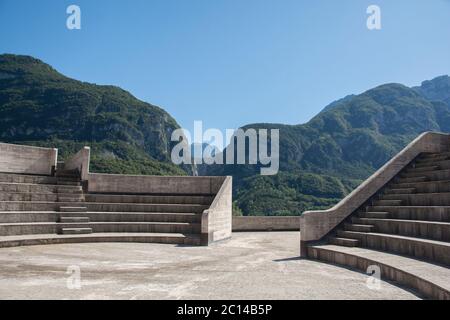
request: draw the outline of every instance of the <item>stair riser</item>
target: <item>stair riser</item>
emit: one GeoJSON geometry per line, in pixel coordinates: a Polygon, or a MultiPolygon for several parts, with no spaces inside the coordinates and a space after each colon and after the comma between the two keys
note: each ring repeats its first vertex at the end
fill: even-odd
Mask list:
{"type": "Polygon", "coordinates": [[[450,169],[450,160],[445,160],[437,161],[434,160],[430,161],[430,164],[424,163],[416,163],[414,164],[416,169],[418,169],[435,165],[442,169],[450,169]]]}
{"type": "Polygon", "coordinates": [[[450,198],[449,194],[426,194],[398,195],[392,194],[394,195],[383,195],[382,198],[384,200],[389,200],[398,199],[403,200],[402,205],[409,206],[450,206],[450,198]]]}
{"type": "MultiPolygon", "coordinates": [[[[361,225],[347,224],[344,227],[345,230],[348,231],[367,232],[373,232],[374,228],[374,227],[369,225],[365,225],[362,222],[361,225]]],[[[355,220],[356,221],[351,221],[356,224],[360,224],[360,223],[355,220]]]]}
{"type": "Polygon", "coordinates": [[[0,174],[0,182],[18,183],[39,184],[56,184],[56,179],[55,177],[43,176],[25,176],[10,174],[0,174]]]}
{"type": "Polygon", "coordinates": [[[200,213],[209,207],[208,206],[200,205],[182,205],[170,204],[166,205],[152,204],[107,204],[86,203],[85,205],[88,209],[88,211],[109,212],[161,212],[184,213],[200,213]]]}
{"type": "Polygon", "coordinates": [[[416,193],[433,193],[446,192],[450,192],[450,184],[447,180],[442,182],[429,182],[421,183],[393,184],[392,187],[395,188],[414,188],[416,189],[416,193]]]}
{"type": "Polygon", "coordinates": [[[373,203],[374,206],[397,206],[402,205],[402,201],[400,200],[374,200],[373,203]]]}
{"type": "Polygon", "coordinates": [[[400,178],[406,178],[425,177],[431,181],[446,180],[450,179],[450,170],[440,170],[442,171],[437,171],[419,172],[405,173],[401,174],[400,178]]]}
{"type": "Polygon", "coordinates": [[[38,185],[16,184],[0,184],[0,192],[5,192],[36,193],[58,193],[56,192],[65,193],[71,193],[78,194],[82,193],[81,187],[70,187],[64,188],[52,185],[38,185]]]}
{"type": "Polygon", "coordinates": [[[87,202],[115,203],[132,203],[165,204],[197,204],[208,205],[212,203],[213,197],[205,196],[150,196],[128,195],[101,195],[87,194],[85,197],[87,202]]]}
{"type": "Polygon", "coordinates": [[[369,266],[376,265],[380,267],[381,274],[380,275],[382,280],[392,281],[401,285],[415,290],[424,296],[431,299],[450,300],[450,292],[440,287],[422,279],[411,275],[406,271],[401,270],[367,259],[360,257],[315,247],[308,247],[307,254],[309,258],[329,263],[336,264],[346,267],[357,269],[363,272],[367,272],[369,266]]]}
{"type": "MultiPolygon", "coordinates": [[[[450,241],[450,225],[433,224],[422,223],[419,221],[401,221],[366,219],[358,219],[354,219],[354,223],[362,224],[366,223],[375,227],[374,232],[391,234],[435,240],[440,241],[450,241]]],[[[358,231],[357,229],[352,231],[358,231]]]]}
{"type": "Polygon", "coordinates": [[[47,203],[43,202],[44,203],[34,202],[0,202],[0,211],[59,211],[60,206],[70,206],[74,203],[51,202],[47,203]]]}
{"type": "Polygon", "coordinates": [[[350,247],[356,247],[359,245],[359,241],[349,241],[345,239],[334,238],[330,238],[329,241],[331,244],[343,246],[350,247]]]}
{"type": "Polygon", "coordinates": [[[57,194],[48,194],[26,193],[8,193],[0,192],[0,201],[39,201],[50,202],[54,202],[58,200],[58,198],[57,194]]]}
{"type": "Polygon", "coordinates": [[[98,236],[92,233],[92,235],[80,238],[63,238],[41,239],[13,240],[0,242],[0,248],[23,246],[42,245],[56,244],[73,243],[100,243],[98,242],[106,243],[110,242],[113,243],[117,242],[144,243],[179,244],[186,245],[192,245],[197,246],[202,244],[198,237],[177,238],[158,236],[142,236],[138,237],[134,236],[123,237],[109,236],[98,236]]]}
{"type": "Polygon", "coordinates": [[[428,180],[430,180],[425,177],[416,177],[406,178],[398,177],[394,179],[394,184],[404,184],[406,183],[415,185],[415,183],[420,182],[424,182],[428,180]]]}
{"type": "Polygon", "coordinates": [[[438,170],[442,170],[443,168],[439,166],[435,165],[432,165],[428,166],[420,166],[416,167],[412,166],[407,168],[405,172],[407,174],[417,173],[433,171],[438,170]]]}
{"type": "MultiPolygon", "coordinates": [[[[191,215],[186,215],[178,214],[180,215],[170,214],[134,214],[126,213],[128,214],[112,213],[107,214],[99,213],[85,213],[82,215],[90,218],[91,222],[165,222],[198,223],[201,221],[201,214],[191,215]]],[[[64,216],[79,216],[80,214],[73,213],[69,214],[64,212],[64,216]]]]}
{"type": "Polygon", "coordinates": [[[414,194],[416,193],[416,189],[414,188],[401,188],[397,189],[386,189],[382,192],[387,195],[402,194],[414,194]]]}
{"type": "Polygon", "coordinates": [[[367,233],[351,233],[343,231],[338,231],[339,237],[353,238],[354,239],[360,240],[360,246],[363,247],[378,250],[390,252],[398,254],[411,256],[417,258],[444,264],[446,265],[450,265],[450,248],[426,242],[414,241],[407,239],[398,239],[383,237],[382,235],[378,235],[367,233]]]}
{"type": "Polygon", "coordinates": [[[132,224],[107,224],[109,225],[90,223],[73,223],[69,224],[65,223],[57,223],[59,224],[43,225],[35,224],[29,225],[0,226],[0,236],[5,236],[35,234],[61,234],[63,228],[92,228],[92,232],[103,233],[111,232],[122,233],[120,232],[129,233],[184,233],[189,234],[200,233],[200,224],[182,225],[166,225],[150,224],[146,225],[132,224]]]}
{"type": "Polygon", "coordinates": [[[58,218],[57,213],[34,212],[30,213],[21,213],[9,212],[7,213],[0,213],[0,223],[19,223],[42,222],[57,222],[58,218]]]}
{"type": "Polygon", "coordinates": [[[436,212],[418,211],[413,212],[406,210],[400,210],[397,212],[393,212],[386,216],[379,215],[375,215],[368,213],[363,213],[358,216],[364,218],[387,219],[413,220],[431,221],[440,222],[450,222],[450,212],[440,212],[434,211],[436,212]]]}

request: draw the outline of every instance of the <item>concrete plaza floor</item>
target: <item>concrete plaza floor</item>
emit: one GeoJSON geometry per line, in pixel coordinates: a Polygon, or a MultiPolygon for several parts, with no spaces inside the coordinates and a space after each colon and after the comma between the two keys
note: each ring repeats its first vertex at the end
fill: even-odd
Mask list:
{"type": "Polygon", "coordinates": [[[230,299],[418,299],[414,294],[382,281],[380,290],[371,289],[365,284],[368,278],[365,274],[318,262],[299,259],[299,232],[273,232],[271,233],[234,233],[232,239],[209,247],[189,247],[159,244],[115,243],[72,244],[6,248],[0,249],[0,299],[219,299],[223,300],[230,299]],[[81,287],[77,286],[77,276],[79,269],[81,287]]]}

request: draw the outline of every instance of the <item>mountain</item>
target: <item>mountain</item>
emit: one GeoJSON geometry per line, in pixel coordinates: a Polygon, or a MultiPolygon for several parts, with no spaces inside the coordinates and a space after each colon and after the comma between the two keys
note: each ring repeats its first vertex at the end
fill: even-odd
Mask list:
{"type": "Polygon", "coordinates": [[[190,168],[181,168],[172,164],[170,160],[170,154],[173,144],[170,140],[172,131],[180,127],[169,114],[159,107],[140,101],[127,92],[118,87],[96,85],[71,79],[59,73],[50,66],[37,59],[27,56],[5,54],[0,56],[0,141],[5,142],[59,147],[63,158],[75,152],[84,145],[90,145],[92,149],[92,170],[97,172],[161,174],[185,174],[190,168]]]}
{"type": "Polygon", "coordinates": [[[410,88],[400,84],[384,84],[358,95],[349,96],[334,103],[304,125],[253,124],[247,125],[243,129],[253,128],[280,129],[280,173],[275,176],[259,176],[259,167],[244,165],[211,166],[201,170],[207,174],[234,175],[234,194],[237,204],[245,215],[296,215],[308,209],[327,208],[338,201],[387,161],[420,133],[428,130],[450,132],[450,107],[447,100],[450,95],[450,88],[447,75],[423,83],[421,87],[410,88]]]}

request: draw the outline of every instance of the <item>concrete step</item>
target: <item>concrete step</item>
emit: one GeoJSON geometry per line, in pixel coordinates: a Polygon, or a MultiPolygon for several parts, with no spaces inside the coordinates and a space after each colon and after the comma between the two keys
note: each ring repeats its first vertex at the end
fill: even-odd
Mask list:
{"type": "Polygon", "coordinates": [[[402,200],[402,205],[419,206],[450,206],[450,193],[417,193],[415,194],[385,194],[380,197],[383,200],[392,200],[397,199],[402,200]]]}
{"type": "MultiPolygon", "coordinates": [[[[358,218],[354,217],[351,222],[358,224],[366,224],[374,227],[377,233],[393,234],[411,237],[415,237],[429,239],[433,240],[450,242],[450,222],[436,222],[432,221],[410,220],[388,219],[358,218]]],[[[347,230],[350,231],[362,231],[360,230],[347,230]]]]}
{"type": "Polygon", "coordinates": [[[425,154],[421,155],[417,160],[417,161],[434,160],[439,160],[446,159],[450,158],[450,152],[441,152],[443,153],[425,154]]]}
{"type": "Polygon", "coordinates": [[[80,181],[70,180],[66,180],[58,179],[56,183],[58,184],[56,185],[73,186],[79,186],[81,185],[80,181]]]}
{"type": "Polygon", "coordinates": [[[412,194],[416,193],[416,188],[387,188],[384,190],[384,194],[412,194]]]}
{"type": "Polygon", "coordinates": [[[166,204],[195,204],[210,205],[213,200],[213,196],[195,195],[122,195],[100,194],[86,194],[85,197],[87,202],[112,203],[133,203],[166,204]]]}
{"type": "Polygon", "coordinates": [[[382,212],[368,211],[366,212],[359,212],[356,216],[370,218],[376,218],[387,219],[392,215],[388,212],[382,212]]]}
{"type": "Polygon", "coordinates": [[[34,184],[22,183],[0,182],[0,192],[10,192],[33,193],[58,193],[56,192],[64,193],[82,193],[82,190],[81,186],[67,186],[67,187],[55,185],[34,184]]]}
{"type": "Polygon", "coordinates": [[[421,162],[417,163],[417,162],[412,165],[416,168],[418,168],[427,167],[435,165],[440,167],[442,169],[450,169],[450,160],[443,160],[439,161],[433,160],[432,163],[419,163],[421,162]]]}
{"type": "Polygon", "coordinates": [[[390,234],[376,233],[368,233],[338,230],[337,233],[339,237],[341,237],[359,240],[362,247],[405,255],[420,259],[426,260],[435,263],[443,264],[449,266],[450,264],[450,243],[439,241],[390,234]]]}
{"type": "MultiPolygon", "coordinates": [[[[196,223],[200,223],[201,219],[201,214],[191,213],[169,213],[147,212],[87,212],[82,215],[89,217],[90,221],[95,222],[175,222],[196,223]]],[[[71,213],[70,215],[75,215],[76,217],[77,213],[71,213]]]]}
{"type": "MultiPolygon", "coordinates": [[[[26,201],[0,201],[0,211],[59,211],[59,207],[70,207],[74,206],[74,202],[48,202],[26,201]]],[[[78,207],[78,202],[77,205],[78,207]]]]}
{"type": "Polygon", "coordinates": [[[56,184],[56,178],[51,176],[26,175],[15,174],[9,173],[0,173],[0,182],[17,183],[39,184],[56,184]]]}
{"type": "Polygon", "coordinates": [[[46,202],[53,202],[57,201],[58,197],[59,196],[55,193],[33,193],[13,192],[0,192],[0,201],[33,201],[37,202],[41,201],[46,202]]]}
{"type": "Polygon", "coordinates": [[[69,216],[61,216],[60,218],[60,222],[63,223],[89,223],[90,221],[89,217],[85,217],[69,216]]]}
{"type": "Polygon", "coordinates": [[[92,233],[92,229],[90,228],[62,228],[61,234],[68,235],[73,235],[86,234],[90,234],[92,233]]]}
{"type": "Polygon", "coordinates": [[[84,204],[88,209],[88,211],[101,212],[171,212],[176,213],[180,212],[191,213],[201,213],[210,206],[209,205],[189,204],[149,204],[127,203],[101,203],[85,202],[84,204]]]}
{"type": "Polygon", "coordinates": [[[402,183],[398,184],[398,183],[392,184],[391,183],[390,188],[415,188],[417,193],[433,193],[446,192],[450,192],[450,180],[443,180],[441,181],[430,181],[411,183],[402,183]]]}
{"type": "Polygon", "coordinates": [[[433,210],[429,211],[424,208],[420,210],[416,209],[408,210],[409,207],[403,207],[399,210],[392,210],[392,212],[364,212],[362,211],[356,214],[355,217],[365,218],[384,219],[414,220],[427,221],[446,222],[450,222],[450,212],[447,210],[442,211],[440,210],[433,210]]]}
{"type": "Polygon", "coordinates": [[[373,206],[398,206],[402,205],[403,201],[399,199],[391,199],[387,200],[381,199],[379,200],[373,200],[373,206]]]}
{"type": "Polygon", "coordinates": [[[21,223],[44,222],[51,222],[55,223],[59,221],[59,217],[84,217],[90,220],[90,222],[173,222],[196,223],[200,223],[201,219],[201,214],[189,213],[163,213],[127,212],[88,212],[84,211],[80,212],[74,212],[70,212],[48,211],[22,211],[0,212],[0,223],[21,223]]]}
{"type": "Polygon", "coordinates": [[[413,183],[428,181],[430,180],[428,178],[424,176],[419,176],[421,177],[414,177],[406,178],[398,177],[394,179],[394,183],[396,184],[413,183]]]}
{"type": "Polygon", "coordinates": [[[74,223],[36,222],[31,223],[14,223],[0,224],[0,236],[20,235],[31,234],[38,234],[61,233],[61,230],[66,229],[81,229],[88,228],[97,233],[113,232],[126,233],[137,233],[141,232],[146,233],[182,233],[193,234],[200,233],[201,229],[199,223],[178,223],[172,222],[168,223],[162,222],[90,222],[74,223]]]}
{"type": "Polygon", "coordinates": [[[381,274],[380,275],[382,280],[391,281],[416,292],[426,298],[435,299],[450,300],[450,269],[448,268],[419,260],[394,254],[358,247],[348,247],[332,245],[313,245],[307,247],[307,253],[309,258],[340,265],[344,267],[356,269],[366,273],[370,266],[379,266],[381,274]]]}
{"type": "Polygon", "coordinates": [[[85,200],[85,198],[83,194],[58,194],[58,202],[84,202],[85,200]]]}
{"type": "Polygon", "coordinates": [[[444,170],[425,171],[417,172],[405,172],[400,174],[400,178],[419,178],[424,177],[429,181],[449,180],[450,178],[450,172],[449,168],[444,170]]]}
{"type": "Polygon", "coordinates": [[[0,223],[21,223],[42,222],[56,222],[59,212],[53,211],[12,211],[8,212],[0,212],[0,223]]]}
{"type": "Polygon", "coordinates": [[[405,172],[406,173],[415,173],[428,172],[438,170],[440,170],[440,166],[436,165],[427,165],[419,166],[417,167],[413,165],[412,167],[408,167],[405,172]]]}
{"type": "Polygon", "coordinates": [[[85,243],[108,242],[124,242],[147,243],[177,244],[188,245],[200,245],[201,243],[200,235],[168,233],[91,233],[93,234],[75,235],[62,235],[50,234],[32,235],[10,236],[0,237],[0,248],[5,247],[11,247],[33,245],[43,245],[69,243],[85,243]]]}
{"type": "Polygon", "coordinates": [[[17,201],[46,202],[65,202],[84,201],[84,196],[79,193],[70,193],[66,194],[62,193],[44,193],[28,192],[30,193],[22,192],[0,192],[0,201],[17,201]]]}
{"type": "Polygon", "coordinates": [[[352,223],[345,223],[344,226],[344,230],[349,231],[368,232],[370,232],[374,231],[374,226],[369,224],[361,224],[357,221],[356,220],[352,220],[352,223]]]}
{"type": "Polygon", "coordinates": [[[74,213],[87,212],[87,207],[81,206],[60,206],[59,209],[60,212],[70,212],[74,213]]]}
{"type": "Polygon", "coordinates": [[[379,212],[388,212],[392,214],[404,213],[413,214],[426,214],[424,213],[433,214],[438,214],[447,215],[450,211],[450,206],[368,206],[366,211],[379,212]]]}
{"type": "Polygon", "coordinates": [[[331,235],[328,239],[329,243],[336,245],[350,247],[355,247],[359,245],[359,240],[352,239],[339,237],[331,237],[331,235]]]}

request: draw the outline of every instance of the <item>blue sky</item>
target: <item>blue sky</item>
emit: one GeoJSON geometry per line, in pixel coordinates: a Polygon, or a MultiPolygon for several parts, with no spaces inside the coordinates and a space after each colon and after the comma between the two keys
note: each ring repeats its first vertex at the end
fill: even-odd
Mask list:
{"type": "Polygon", "coordinates": [[[312,1],[290,0],[91,0],[39,0],[0,0],[0,53],[28,54],[42,59],[67,76],[92,83],[117,85],[129,91],[138,98],[163,107],[185,128],[192,129],[194,120],[204,120],[204,127],[226,129],[257,122],[269,122],[297,124],[306,122],[330,102],[351,93],[359,93],[377,85],[388,82],[399,82],[408,85],[417,85],[423,80],[450,73],[450,0],[369,0],[320,0],[312,1]],[[372,4],[380,5],[382,17],[382,31],[369,31],[366,27],[366,8],[372,4]],[[69,31],[66,27],[66,7],[71,4],[80,5],[82,14],[82,29],[69,31]]]}

